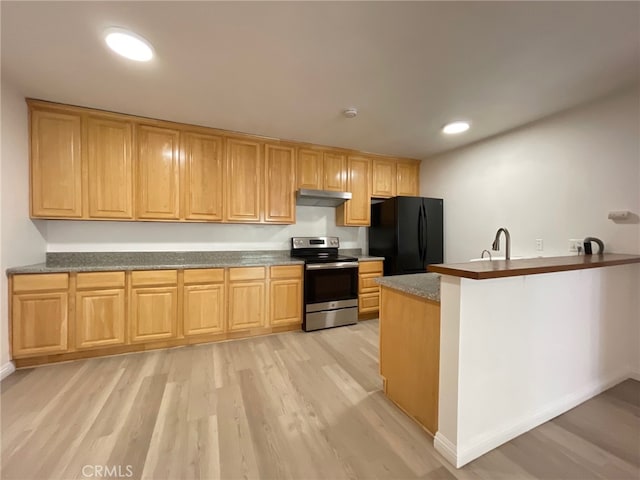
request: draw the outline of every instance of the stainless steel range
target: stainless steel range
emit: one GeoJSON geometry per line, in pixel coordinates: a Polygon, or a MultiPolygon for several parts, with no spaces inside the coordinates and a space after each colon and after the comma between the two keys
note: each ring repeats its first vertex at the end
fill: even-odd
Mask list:
{"type": "Polygon", "coordinates": [[[305,264],[304,287],[304,312],[303,331],[309,331],[358,323],[358,260],[354,257],[343,256],[338,253],[339,245],[339,237],[293,237],[291,245],[291,256],[304,260],[305,264]]]}

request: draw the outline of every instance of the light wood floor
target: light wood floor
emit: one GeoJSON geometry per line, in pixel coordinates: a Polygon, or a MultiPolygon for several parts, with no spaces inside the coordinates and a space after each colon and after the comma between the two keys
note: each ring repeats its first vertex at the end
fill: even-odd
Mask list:
{"type": "Polygon", "coordinates": [[[179,479],[206,478],[314,479],[371,478],[408,479],[638,479],[640,475],[640,382],[628,381],[503,446],[457,471],[433,450],[432,439],[384,397],[378,372],[378,323],[376,319],[353,326],[311,333],[295,332],[229,342],[61,364],[16,372],[1,383],[1,479],[97,478],[95,466],[120,467],[121,478],[179,479]]]}

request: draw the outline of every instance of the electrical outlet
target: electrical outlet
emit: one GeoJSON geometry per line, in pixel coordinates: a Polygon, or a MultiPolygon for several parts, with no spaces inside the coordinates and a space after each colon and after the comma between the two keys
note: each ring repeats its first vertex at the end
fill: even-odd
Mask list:
{"type": "Polygon", "coordinates": [[[536,247],[536,251],[541,252],[543,251],[543,239],[536,239],[535,241],[536,247]]]}
{"type": "Polygon", "coordinates": [[[569,252],[574,253],[578,253],[578,247],[582,247],[583,241],[580,239],[569,239],[569,252]]]}

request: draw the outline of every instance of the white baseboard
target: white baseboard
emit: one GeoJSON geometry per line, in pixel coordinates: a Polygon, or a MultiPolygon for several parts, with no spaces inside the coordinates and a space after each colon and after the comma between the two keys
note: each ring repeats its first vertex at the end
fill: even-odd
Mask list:
{"type": "Polygon", "coordinates": [[[611,376],[595,384],[590,385],[577,393],[571,394],[549,404],[531,415],[527,415],[508,426],[487,432],[467,442],[468,446],[461,448],[454,445],[442,436],[438,440],[438,433],[433,446],[454,465],[459,468],[486,453],[522,434],[562,414],[630,377],[629,372],[625,372],[621,374],[611,376]]]}
{"type": "Polygon", "coordinates": [[[9,361],[0,367],[0,380],[4,379],[10,375],[16,370],[14,365],[13,362],[9,361]]]}
{"type": "Polygon", "coordinates": [[[457,449],[455,444],[454,444],[441,433],[437,431],[434,440],[434,446],[435,450],[445,457],[446,460],[457,468],[461,467],[457,465],[457,449]]]}

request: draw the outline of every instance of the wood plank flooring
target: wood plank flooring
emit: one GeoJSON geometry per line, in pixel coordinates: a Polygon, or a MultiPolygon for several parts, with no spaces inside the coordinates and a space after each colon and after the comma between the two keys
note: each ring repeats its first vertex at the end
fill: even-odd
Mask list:
{"type": "Polygon", "coordinates": [[[459,471],[452,467],[433,449],[431,438],[383,396],[378,371],[378,321],[374,320],[352,326],[310,333],[294,332],[221,343],[74,362],[18,371],[0,384],[1,462],[0,479],[140,478],[145,479],[366,479],[370,478],[447,480],[454,479],[640,479],[640,383],[630,380],[476,460],[459,471]]]}

